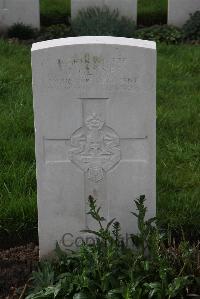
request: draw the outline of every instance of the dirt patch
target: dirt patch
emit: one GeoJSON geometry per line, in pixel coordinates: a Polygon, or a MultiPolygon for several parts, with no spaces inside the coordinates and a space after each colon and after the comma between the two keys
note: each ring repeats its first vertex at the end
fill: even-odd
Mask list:
{"type": "Polygon", "coordinates": [[[5,250],[0,250],[0,299],[10,299],[19,298],[19,292],[16,290],[19,288],[23,289],[24,286],[28,280],[32,271],[37,268],[38,256],[39,251],[37,246],[33,243],[29,243],[29,244],[5,250]]]}

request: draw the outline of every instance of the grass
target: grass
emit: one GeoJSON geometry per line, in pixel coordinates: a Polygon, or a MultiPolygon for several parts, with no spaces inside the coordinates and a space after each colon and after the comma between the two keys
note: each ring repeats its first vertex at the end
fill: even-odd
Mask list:
{"type": "Polygon", "coordinates": [[[67,22],[67,16],[71,15],[70,14],[70,0],[40,0],[40,4],[41,20],[42,25],[51,25],[53,24],[67,22]]]}
{"type": "MultiPolygon", "coordinates": [[[[187,45],[168,46],[159,44],[158,51],[157,120],[157,196],[158,218],[165,227],[170,225],[177,229],[182,225],[185,231],[197,232],[200,228],[200,203],[199,199],[200,191],[200,144],[199,140],[200,136],[199,130],[200,126],[200,95],[199,86],[200,76],[199,72],[200,62],[200,55],[199,46],[187,45]]],[[[34,140],[30,60],[30,48],[20,45],[10,44],[6,41],[0,40],[0,151],[1,155],[0,166],[0,232],[1,240],[9,235],[13,241],[17,238],[28,239],[30,236],[36,238],[37,230],[36,188],[35,169],[34,140]]]]}
{"type": "Polygon", "coordinates": [[[200,64],[200,55],[199,46],[193,46],[183,45],[181,46],[160,46],[158,54],[158,82],[157,91],[158,95],[157,116],[157,150],[158,154],[157,159],[157,171],[158,211],[158,215],[162,223],[178,226],[181,225],[188,229],[190,228],[194,231],[200,229],[200,221],[199,217],[200,211],[200,203],[199,199],[200,193],[200,144],[199,140],[200,134],[200,92],[199,88],[200,76],[199,70],[200,64]]]}
{"type": "Polygon", "coordinates": [[[168,0],[138,0],[138,25],[150,26],[156,24],[166,24],[167,22],[167,12],[168,0]]]}
{"type": "Polygon", "coordinates": [[[22,46],[11,45],[1,40],[0,45],[0,140],[0,229],[1,235],[0,242],[1,244],[7,235],[12,239],[28,238],[31,233],[35,232],[35,228],[37,223],[36,194],[34,143],[33,117],[32,106],[31,79],[30,60],[29,49],[22,46]]]}

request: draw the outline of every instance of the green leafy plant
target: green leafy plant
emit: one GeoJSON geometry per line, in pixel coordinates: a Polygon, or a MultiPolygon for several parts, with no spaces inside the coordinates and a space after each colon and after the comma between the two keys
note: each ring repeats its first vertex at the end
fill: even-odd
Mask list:
{"type": "Polygon", "coordinates": [[[33,274],[34,288],[26,299],[60,298],[77,299],[133,299],[131,298],[141,299],[152,298],[157,299],[184,298],[191,291],[200,292],[200,286],[198,277],[200,276],[199,259],[199,244],[192,246],[184,240],[179,245],[171,244],[167,244],[165,235],[160,233],[155,224],[155,218],[150,219],[146,219],[145,195],[135,201],[137,212],[131,212],[138,219],[138,234],[131,236],[133,243],[133,247],[129,247],[124,244],[121,234],[120,224],[113,218],[108,224],[105,219],[101,214],[101,208],[97,206],[97,202],[93,197],[89,196],[89,204],[90,208],[89,213],[99,226],[99,230],[95,231],[91,230],[84,231],[98,237],[96,243],[92,245],[83,244],[79,251],[69,254],[65,253],[57,246],[56,251],[57,255],[57,259],[40,267],[39,272],[33,274]]]}
{"type": "Polygon", "coordinates": [[[195,13],[191,15],[189,20],[187,21],[183,27],[184,35],[185,38],[189,40],[195,40],[200,41],[200,11],[196,11],[195,13]]]}
{"type": "Polygon", "coordinates": [[[55,24],[57,25],[52,25],[48,27],[44,27],[41,32],[41,34],[39,38],[41,40],[46,40],[51,39],[62,38],[67,37],[72,35],[70,27],[64,24],[55,24]]]}
{"type": "Polygon", "coordinates": [[[8,30],[8,37],[13,38],[18,38],[24,40],[31,39],[37,37],[39,33],[38,30],[28,25],[24,25],[23,23],[15,23],[17,24],[13,24],[8,30]]]}
{"type": "Polygon", "coordinates": [[[171,26],[164,25],[160,26],[161,25],[156,25],[154,26],[145,28],[135,31],[134,36],[134,37],[147,40],[151,40],[157,42],[164,42],[168,44],[177,44],[183,40],[183,34],[181,29],[171,26]]]}
{"type": "Polygon", "coordinates": [[[55,273],[53,267],[51,263],[47,261],[44,261],[39,265],[37,273],[35,270],[32,274],[32,279],[31,277],[33,287],[34,287],[35,292],[40,291],[45,288],[53,285],[55,280],[55,273]]]}
{"type": "Polygon", "coordinates": [[[76,17],[72,21],[72,27],[75,34],[80,36],[85,35],[98,35],[96,36],[102,35],[121,36],[128,37],[132,37],[135,30],[135,25],[133,21],[125,17],[120,17],[117,10],[111,11],[105,6],[104,8],[93,7],[80,11],[76,17]]]}

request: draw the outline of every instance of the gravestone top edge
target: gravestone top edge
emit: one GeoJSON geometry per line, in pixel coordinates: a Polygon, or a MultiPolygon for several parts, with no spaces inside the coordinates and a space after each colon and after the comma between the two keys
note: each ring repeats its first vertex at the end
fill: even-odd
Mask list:
{"type": "Polygon", "coordinates": [[[31,50],[32,52],[49,48],[61,47],[63,46],[84,45],[88,44],[93,45],[104,45],[102,44],[109,45],[114,45],[129,46],[149,49],[156,50],[156,43],[152,41],[137,39],[121,37],[103,36],[82,36],[80,37],[73,37],[56,39],[39,42],[33,44],[31,50]]]}

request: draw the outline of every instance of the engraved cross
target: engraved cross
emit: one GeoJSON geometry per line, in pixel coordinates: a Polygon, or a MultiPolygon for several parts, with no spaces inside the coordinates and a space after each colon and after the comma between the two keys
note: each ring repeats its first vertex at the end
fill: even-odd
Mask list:
{"type": "MultiPolygon", "coordinates": [[[[141,159],[142,155],[137,156],[138,149],[142,153],[145,149],[146,136],[131,138],[125,138],[118,136],[117,132],[115,132],[115,128],[108,127],[106,123],[107,115],[106,115],[109,98],[80,98],[82,105],[82,126],[75,131],[69,138],[55,139],[44,138],[45,158],[46,163],[67,163],[71,162],[81,169],[84,175],[84,186],[85,210],[88,211],[87,203],[89,195],[93,195],[98,200],[98,206],[101,206],[103,215],[109,220],[109,200],[107,197],[106,187],[107,181],[107,173],[116,167],[120,163],[127,160],[130,164],[141,159]]],[[[86,216],[85,223],[86,228],[90,227],[94,224],[90,217],[86,216]]]]}

